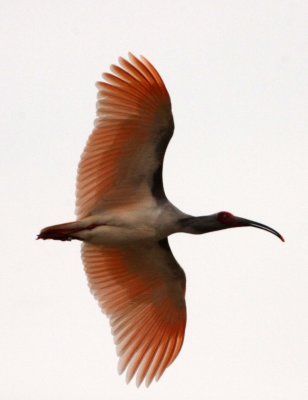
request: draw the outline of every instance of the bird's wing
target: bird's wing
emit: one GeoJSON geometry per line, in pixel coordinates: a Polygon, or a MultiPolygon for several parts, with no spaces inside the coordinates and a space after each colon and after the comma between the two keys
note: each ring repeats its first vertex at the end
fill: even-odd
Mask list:
{"type": "Polygon", "coordinates": [[[111,65],[111,73],[102,74],[106,82],[98,82],[97,118],[95,122],[95,127],[87,143],[78,168],[76,211],[78,217],[82,218],[105,208],[150,201],[154,195],[157,199],[165,198],[162,182],[162,166],[164,154],[174,129],[170,98],[164,83],[155,68],[143,56],[139,59],[129,53],[129,61],[122,58],[118,59],[120,66],[111,65]]]}
{"type": "Polygon", "coordinates": [[[131,380],[137,372],[137,386],[145,379],[148,386],[155,377],[157,381],[166,368],[174,361],[180,350],[183,342],[186,322],[185,287],[185,274],[173,256],[166,238],[159,242],[119,248],[107,248],[83,243],[82,256],[90,287],[102,309],[109,317],[119,357],[119,372],[122,373],[127,368],[127,381],[131,380]]]}

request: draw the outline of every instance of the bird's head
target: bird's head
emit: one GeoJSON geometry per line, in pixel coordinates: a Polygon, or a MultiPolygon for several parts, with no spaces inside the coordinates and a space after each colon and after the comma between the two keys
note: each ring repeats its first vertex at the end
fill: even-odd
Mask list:
{"type": "Polygon", "coordinates": [[[235,216],[229,212],[225,211],[222,211],[217,213],[205,216],[195,217],[188,217],[181,220],[182,231],[189,233],[198,234],[206,233],[230,228],[243,227],[249,226],[265,230],[275,235],[283,241],[285,240],[280,233],[266,225],[247,219],[235,216]]]}
{"type": "Polygon", "coordinates": [[[264,224],[247,219],[235,216],[229,212],[225,211],[221,211],[214,215],[217,223],[217,227],[219,226],[221,227],[217,229],[223,229],[239,227],[244,227],[249,226],[265,230],[275,235],[284,242],[284,239],[282,235],[275,230],[264,224]]]}

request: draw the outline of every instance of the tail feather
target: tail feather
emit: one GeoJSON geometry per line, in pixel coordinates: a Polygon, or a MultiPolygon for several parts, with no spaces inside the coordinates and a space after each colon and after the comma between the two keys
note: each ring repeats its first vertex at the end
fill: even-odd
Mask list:
{"type": "Polygon", "coordinates": [[[79,221],[75,221],[77,222],[73,222],[55,225],[47,227],[41,230],[42,231],[38,234],[37,239],[42,239],[44,240],[49,239],[65,241],[69,241],[75,238],[72,236],[77,232],[83,229],[79,221]]]}

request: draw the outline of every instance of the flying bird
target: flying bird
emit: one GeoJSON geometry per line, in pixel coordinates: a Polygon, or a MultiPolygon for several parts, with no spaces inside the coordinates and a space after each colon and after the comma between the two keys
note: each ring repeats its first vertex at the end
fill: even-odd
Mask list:
{"type": "Polygon", "coordinates": [[[185,274],[173,255],[168,242],[168,236],[177,232],[200,234],[230,228],[251,226],[265,230],[284,240],[278,232],[263,224],[235,216],[225,210],[211,215],[195,217],[181,211],[168,200],[165,194],[162,176],[164,155],[174,130],[174,125],[169,94],[160,75],[147,59],[129,54],[129,60],[119,57],[119,65],[111,65],[111,73],[103,73],[104,82],[98,82],[97,116],[94,127],[81,157],[78,169],[76,197],[76,221],[47,227],[41,230],[37,239],[50,239],[68,241],[75,239],[82,241],[82,259],[91,290],[103,311],[109,318],[119,358],[119,372],[126,370],[127,383],[135,376],[138,387],[144,380],[147,386],[154,378],[158,380],[169,365],[175,360],[183,344],[186,322],[185,287],[185,274]]]}

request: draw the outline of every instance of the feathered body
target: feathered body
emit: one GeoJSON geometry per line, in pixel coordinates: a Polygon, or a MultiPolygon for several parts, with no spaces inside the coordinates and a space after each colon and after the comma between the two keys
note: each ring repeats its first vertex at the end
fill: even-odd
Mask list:
{"type": "Polygon", "coordinates": [[[77,221],[44,228],[37,237],[43,239],[68,240],[77,239],[83,241],[82,257],[91,290],[110,320],[119,358],[119,372],[127,371],[127,382],[136,374],[138,385],[145,379],[148,386],[154,378],[158,379],[177,356],[183,344],[186,321],[185,290],[185,274],[172,254],[167,237],[176,232],[186,232],[196,234],[240,226],[255,226],[269,231],[282,238],[278,233],[267,226],[222,212],[205,217],[194,217],[182,212],[169,202],[165,194],[162,179],[163,160],[167,146],[173,134],[174,126],[170,98],[163,81],[153,66],[143,56],[139,59],[130,54],[128,61],[120,57],[119,66],[111,65],[111,73],[102,74],[106,82],[98,82],[97,116],[95,126],[82,155],[78,170],[76,198],[77,221]]]}

